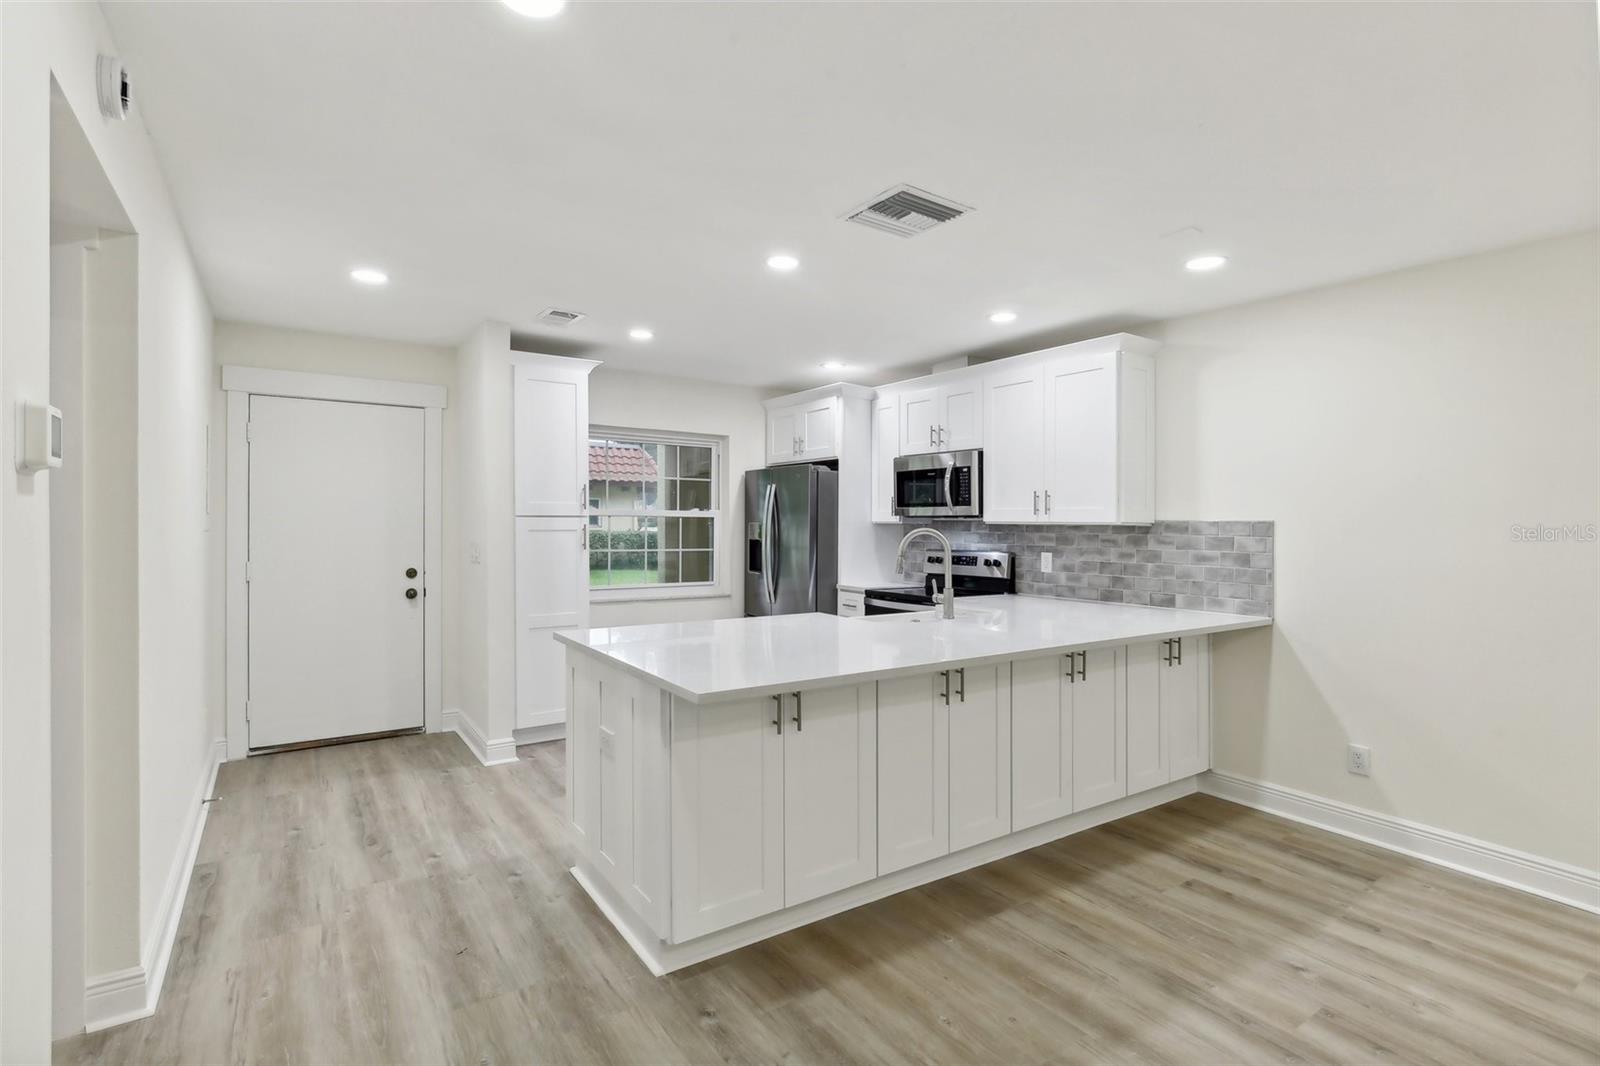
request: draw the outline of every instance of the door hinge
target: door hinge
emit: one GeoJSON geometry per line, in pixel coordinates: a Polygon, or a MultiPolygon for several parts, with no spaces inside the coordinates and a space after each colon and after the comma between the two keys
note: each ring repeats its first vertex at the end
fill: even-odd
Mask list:
{"type": "Polygon", "coordinates": [[[247,698],[244,705],[244,715],[247,722],[250,720],[250,702],[247,698]]]}
{"type": "Polygon", "coordinates": [[[253,439],[253,421],[247,419],[245,426],[245,439],[247,443],[251,442],[253,439]]]}
{"type": "Polygon", "coordinates": [[[253,562],[247,560],[245,570],[245,579],[248,584],[253,580],[253,562]]]}

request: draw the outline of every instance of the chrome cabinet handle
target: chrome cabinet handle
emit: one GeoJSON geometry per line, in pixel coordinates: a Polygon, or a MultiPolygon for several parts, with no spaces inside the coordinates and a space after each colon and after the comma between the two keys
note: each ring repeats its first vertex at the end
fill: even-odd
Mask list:
{"type": "Polygon", "coordinates": [[[586,510],[587,506],[587,482],[580,483],[579,491],[580,507],[580,511],[586,510]]]}
{"type": "Polygon", "coordinates": [[[1067,653],[1064,657],[1066,660],[1066,679],[1071,683],[1076,683],[1075,657],[1075,653],[1067,653]]]}
{"type": "Polygon", "coordinates": [[[1086,651],[1081,651],[1076,653],[1078,661],[1078,680],[1086,680],[1086,667],[1087,655],[1086,651]]]}
{"type": "Polygon", "coordinates": [[[949,707],[951,694],[950,685],[950,671],[941,671],[944,682],[944,687],[942,696],[945,706],[949,707]]]}
{"type": "Polygon", "coordinates": [[[1036,489],[1033,493],[1033,513],[1037,516],[1040,512],[1040,494],[1036,489]]]}
{"type": "Polygon", "coordinates": [[[936,431],[934,426],[930,425],[930,439],[929,446],[932,447],[936,445],[936,431]]]}
{"type": "Polygon", "coordinates": [[[771,698],[775,701],[774,715],[772,722],[778,735],[782,735],[782,698],[781,694],[773,694],[771,698]]]}
{"type": "Polygon", "coordinates": [[[1051,494],[1049,490],[1045,490],[1044,495],[1044,511],[1047,516],[1051,511],[1051,494]]]}
{"type": "Polygon", "coordinates": [[[1165,654],[1163,660],[1165,664],[1170,666],[1173,662],[1172,653],[1172,647],[1173,641],[1169,639],[1162,642],[1165,649],[1165,654]]]}
{"type": "Polygon", "coordinates": [[[957,671],[960,687],[958,693],[959,701],[964,704],[965,700],[965,672],[964,668],[958,668],[957,671]]]}
{"type": "Polygon", "coordinates": [[[1182,662],[1183,638],[1176,638],[1174,642],[1176,654],[1176,664],[1181,666],[1182,662]]]}
{"type": "Polygon", "coordinates": [[[795,700],[795,714],[792,720],[796,727],[796,732],[803,731],[803,694],[799,690],[793,693],[795,700]]]}

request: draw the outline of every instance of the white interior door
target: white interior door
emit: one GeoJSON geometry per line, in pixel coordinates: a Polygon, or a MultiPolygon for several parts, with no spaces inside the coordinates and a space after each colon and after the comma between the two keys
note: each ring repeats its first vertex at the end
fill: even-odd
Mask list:
{"type": "Polygon", "coordinates": [[[424,726],[424,411],[419,408],[257,395],[250,398],[249,444],[248,695],[246,703],[249,743],[252,749],[424,726]]]}

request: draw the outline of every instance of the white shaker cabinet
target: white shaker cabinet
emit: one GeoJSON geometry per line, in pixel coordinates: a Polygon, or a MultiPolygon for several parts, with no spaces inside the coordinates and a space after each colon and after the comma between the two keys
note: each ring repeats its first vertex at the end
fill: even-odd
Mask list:
{"type": "Polygon", "coordinates": [[[942,671],[930,674],[878,681],[878,872],[881,876],[949,853],[949,758],[950,674],[942,671]]]}
{"type": "Polygon", "coordinates": [[[772,465],[838,459],[840,451],[840,397],[835,394],[809,397],[799,402],[767,407],[767,462],[772,465]]]}
{"type": "Polygon", "coordinates": [[[1011,833],[1012,757],[1010,692],[1011,688],[1011,664],[959,668],[950,672],[953,686],[948,714],[949,752],[949,850],[956,851],[1011,833]]]}
{"type": "Polygon", "coordinates": [[[515,514],[519,516],[575,515],[586,512],[588,500],[588,375],[595,362],[550,356],[517,355],[513,367],[513,426],[514,454],[513,473],[515,514]]]}
{"type": "Polygon", "coordinates": [[[1045,365],[1045,421],[1046,429],[1044,518],[1051,522],[1081,524],[1150,522],[1154,517],[1154,366],[1149,357],[1117,353],[1066,356],[1045,365]]]}
{"type": "Polygon", "coordinates": [[[587,537],[588,376],[597,362],[536,354],[512,353],[512,475],[514,510],[514,566],[516,729],[554,726],[565,721],[567,690],[563,651],[551,639],[555,630],[588,626],[587,537]]]}
{"type": "Polygon", "coordinates": [[[985,521],[999,523],[1027,523],[1043,521],[1043,498],[1045,479],[1045,450],[1044,367],[1035,362],[996,369],[985,381],[985,420],[987,427],[983,474],[983,504],[985,521]]]}
{"type": "Polygon", "coordinates": [[[894,501],[894,461],[898,454],[899,415],[900,411],[898,393],[880,393],[873,402],[871,454],[871,499],[870,516],[873,523],[898,523],[894,501]]]}
{"type": "Polygon", "coordinates": [[[1122,650],[1102,648],[1047,658],[1016,661],[1012,665],[1013,830],[1025,829],[1126,795],[1122,650]]]}
{"type": "Polygon", "coordinates": [[[901,394],[898,454],[910,455],[984,447],[984,419],[981,377],[963,372],[956,380],[909,389],[901,394]]]}
{"type": "Polygon", "coordinates": [[[1210,765],[1209,639],[1200,636],[1133,645],[1128,648],[1128,785],[1131,792],[1141,791],[1205,771],[1210,765]]]}
{"type": "Polygon", "coordinates": [[[766,696],[701,706],[678,699],[672,701],[670,774],[672,940],[680,942],[775,911],[784,906],[784,745],[780,701],[766,696]]]}
{"type": "Polygon", "coordinates": [[[792,906],[873,878],[877,873],[877,756],[876,684],[805,691],[770,698],[782,710],[783,754],[785,906],[792,906]]]}

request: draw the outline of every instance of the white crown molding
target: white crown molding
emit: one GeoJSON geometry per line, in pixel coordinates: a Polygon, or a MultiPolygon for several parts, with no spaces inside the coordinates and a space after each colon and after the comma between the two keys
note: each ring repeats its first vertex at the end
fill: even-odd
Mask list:
{"type": "Polygon", "coordinates": [[[443,730],[456,733],[484,766],[504,765],[516,762],[516,740],[512,737],[493,739],[486,738],[473,720],[458,709],[453,708],[443,711],[443,730]]]}
{"type": "Polygon", "coordinates": [[[207,817],[219,767],[228,755],[226,738],[214,739],[190,807],[192,812],[182,848],[175,855],[153,923],[144,944],[139,965],[87,978],[85,985],[85,1032],[93,1032],[153,1015],[157,1007],[165,975],[172,954],[207,817]]]}
{"type": "Polygon", "coordinates": [[[1511,849],[1496,844],[1280,786],[1212,770],[1200,778],[1201,792],[1358,840],[1495,883],[1600,914],[1600,873],[1511,849]]]}

